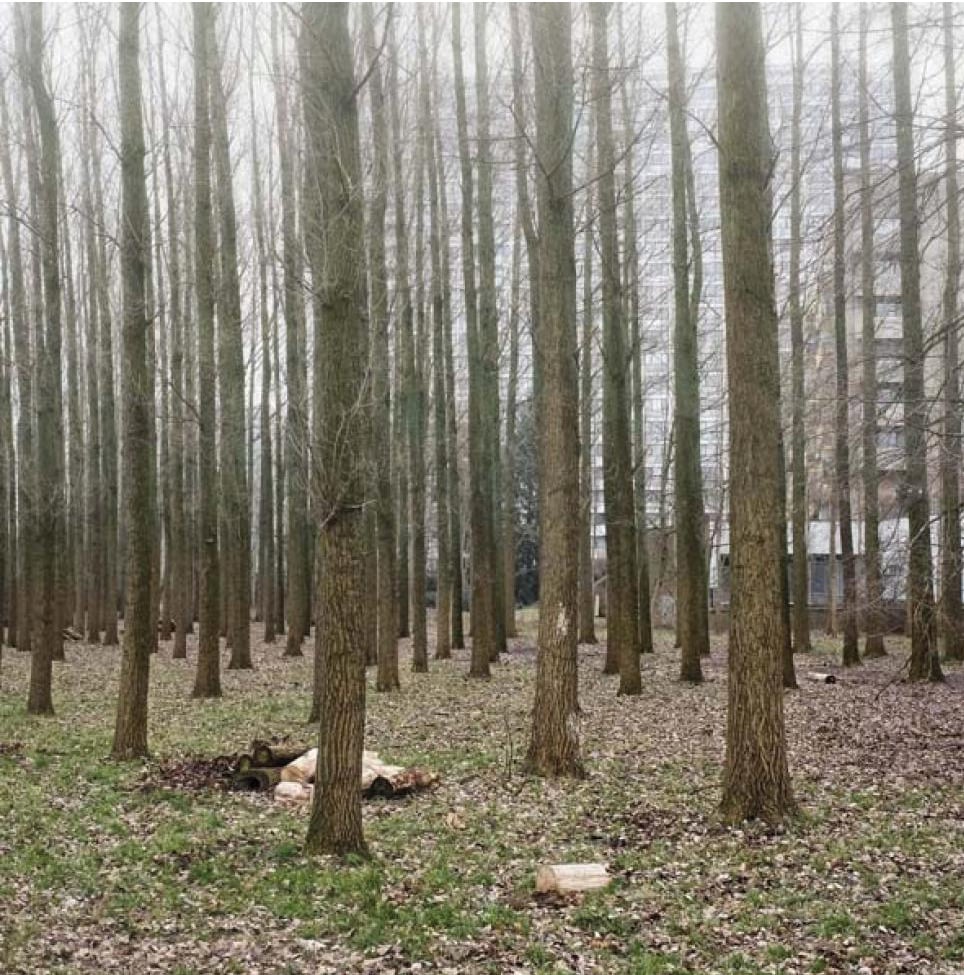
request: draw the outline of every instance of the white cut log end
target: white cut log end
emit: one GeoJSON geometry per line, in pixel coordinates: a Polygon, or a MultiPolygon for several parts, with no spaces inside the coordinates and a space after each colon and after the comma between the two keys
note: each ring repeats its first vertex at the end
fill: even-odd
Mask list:
{"type": "Polygon", "coordinates": [[[827,684],[833,684],[837,683],[837,679],[834,674],[821,672],[810,672],[806,674],[806,678],[810,681],[827,684]]]}
{"type": "Polygon", "coordinates": [[[313,797],[313,786],[298,782],[282,781],[275,787],[274,794],[275,800],[280,802],[294,804],[310,803],[313,797]]]}
{"type": "Polygon", "coordinates": [[[612,880],[604,863],[589,863],[587,864],[566,864],[542,865],[538,868],[536,876],[536,891],[540,893],[574,893],[605,888],[612,880]]]}

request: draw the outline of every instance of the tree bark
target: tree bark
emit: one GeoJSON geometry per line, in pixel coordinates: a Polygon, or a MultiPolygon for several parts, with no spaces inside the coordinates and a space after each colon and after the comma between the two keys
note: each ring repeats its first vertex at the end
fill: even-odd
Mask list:
{"type": "Polygon", "coordinates": [[[217,697],[221,695],[220,672],[220,610],[215,405],[216,374],[214,340],[213,229],[211,191],[211,130],[209,99],[214,8],[210,3],[198,3],[193,8],[194,42],[195,120],[194,173],[195,208],[194,246],[198,341],[199,482],[200,594],[199,616],[200,629],[194,697],[217,697]]]}
{"type": "Polygon", "coordinates": [[[802,20],[800,7],[794,7],[793,78],[793,101],[791,121],[791,181],[790,204],[789,307],[791,345],[791,390],[792,492],[793,598],[792,630],[794,651],[803,653],[811,648],[810,638],[806,488],[805,373],[803,328],[804,320],[801,296],[802,180],[801,153],[801,131],[804,73],[802,20]]]}
{"type": "Polygon", "coordinates": [[[552,776],[584,774],[575,722],[578,705],[577,630],[578,619],[576,550],[578,543],[579,491],[578,390],[576,322],[576,288],[572,192],[573,72],[571,46],[571,9],[565,4],[532,3],[529,10],[535,70],[537,189],[540,236],[540,309],[534,347],[538,380],[536,391],[540,493],[539,545],[540,601],[536,687],[526,765],[533,773],[552,776]]]}
{"type": "Polygon", "coordinates": [[[756,817],[775,824],[794,809],[785,738],[781,660],[783,637],[781,525],[777,324],[769,235],[771,218],[769,189],[770,147],[766,109],[765,61],[760,8],[754,4],[729,4],[716,7],[721,212],[730,422],[731,493],[730,512],[732,592],[729,655],[727,742],[721,811],[730,822],[756,817]]]}
{"type": "Polygon", "coordinates": [[[831,5],[831,100],[834,201],[833,230],[834,248],[833,271],[835,355],[836,363],[835,433],[835,488],[837,492],[844,591],[843,614],[843,666],[853,666],[859,663],[856,605],[856,561],[853,547],[849,437],[849,375],[846,319],[844,187],[842,129],[840,110],[841,73],[840,68],[839,5],[831,5]]]}
{"type": "Polygon", "coordinates": [[[139,59],[140,7],[136,4],[120,4],[118,53],[121,124],[122,234],[121,239],[123,310],[124,396],[124,513],[128,524],[125,623],[118,703],[112,750],[113,758],[126,759],[147,755],[147,701],[151,652],[155,642],[155,626],[152,612],[151,577],[155,539],[153,519],[144,515],[152,509],[151,482],[155,444],[151,434],[150,416],[154,406],[154,380],[147,363],[147,331],[152,327],[146,312],[145,269],[149,256],[143,229],[147,224],[148,207],[144,175],[145,146],[141,108],[141,85],[139,59]]]}
{"type": "Polygon", "coordinates": [[[325,402],[320,428],[317,505],[321,572],[318,581],[318,615],[323,671],[318,762],[307,844],[308,853],[365,854],[360,788],[365,715],[365,636],[366,524],[363,510],[369,496],[371,413],[362,183],[357,102],[347,4],[305,4],[302,9],[302,83],[311,180],[317,185],[325,220],[321,225],[326,268],[312,267],[314,285],[321,288],[322,317],[318,324],[325,402]]]}
{"type": "Polygon", "coordinates": [[[962,461],[961,428],[958,296],[961,268],[957,160],[957,93],[955,77],[955,46],[952,5],[942,4],[943,21],[945,85],[945,193],[947,220],[947,243],[943,306],[944,350],[944,441],[941,452],[942,528],[941,613],[945,657],[950,660],[964,660],[964,612],[961,599],[962,568],[960,474],[962,461]]]}
{"type": "MultiPolygon", "coordinates": [[[[371,355],[374,408],[372,438],[375,467],[377,576],[376,589],[378,596],[376,611],[377,668],[376,687],[378,691],[396,690],[400,686],[398,670],[395,549],[396,532],[392,482],[391,393],[389,373],[389,311],[388,278],[385,250],[385,229],[389,172],[389,154],[387,138],[387,119],[381,69],[372,8],[366,5],[363,10],[365,52],[372,69],[367,92],[370,102],[373,154],[373,170],[368,232],[371,287],[372,350],[371,355]]],[[[394,16],[390,10],[385,16],[394,16]]]]}
{"type": "Polygon", "coordinates": [[[673,259],[675,307],[674,347],[674,398],[676,435],[675,472],[675,500],[677,595],[676,608],[681,655],[680,679],[694,684],[702,681],[701,657],[708,653],[709,644],[704,534],[705,516],[702,487],[698,328],[698,307],[691,310],[687,204],[687,161],[686,100],[683,64],[679,46],[676,4],[666,3],[672,169],[673,232],[673,259]]]}
{"type": "Polygon", "coordinates": [[[487,503],[486,485],[491,471],[482,468],[485,451],[484,386],[480,348],[480,323],[481,311],[477,298],[475,271],[476,266],[473,226],[473,176],[470,156],[462,53],[460,4],[452,7],[452,33],[455,79],[456,108],[462,195],[461,220],[462,255],[469,375],[469,465],[472,574],[471,589],[472,650],[470,677],[489,677],[489,663],[497,654],[495,579],[488,520],[491,510],[487,503]]]}
{"type": "Polygon", "coordinates": [[[924,383],[924,353],[920,285],[917,186],[914,153],[913,117],[906,5],[893,3],[891,9],[893,36],[893,58],[898,176],[899,181],[900,255],[903,329],[903,381],[906,463],[905,490],[910,542],[908,569],[908,606],[911,622],[911,652],[909,680],[943,681],[938,652],[932,573],[929,502],[927,479],[927,406],[924,383]]]}
{"type": "Polygon", "coordinates": [[[879,532],[879,490],[876,434],[878,405],[876,361],[874,236],[870,130],[870,94],[868,77],[867,44],[869,8],[862,5],[860,11],[859,70],[859,123],[860,180],[859,197],[861,236],[862,342],[863,346],[862,374],[863,410],[862,430],[865,552],[865,621],[866,633],[863,657],[870,658],[885,655],[883,631],[881,563],[879,532]]]}
{"type": "Polygon", "coordinates": [[[607,12],[605,3],[592,6],[593,93],[598,166],[599,219],[603,310],[603,464],[606,523],[607,601],[607,645],[612,647],[620,674],[619,695],[637,695],[641,690],[635,522],[628,386],[629,357],[622,311],[615,192],[615,155],[612,128],[607,12]]]}
{"type": "Polygon", "coordinates": [[[58,524],[63,496],[63,445],[61,379],[61,285],[59,263],[58,177],[60,152],[58,128],[53,103],[44,78],[43,10],[39,4],[23,12],[29,19],[25,49],[29,51],[29,60],[25,68],[39,125],[40,148],[39,171],[39,228],[42,276],[43,329],[38,331],[38,389],[34,402],[37,437],[36,553],[37,585],[34,610],[36,614],[32,651],[27,711],[31,714],[52,714],[52,662],[62,649],[61,626],[58,584],[58,524]]]}

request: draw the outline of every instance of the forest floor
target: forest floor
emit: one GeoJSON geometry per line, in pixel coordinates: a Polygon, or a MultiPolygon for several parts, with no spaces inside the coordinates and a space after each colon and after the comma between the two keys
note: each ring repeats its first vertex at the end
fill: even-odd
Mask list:
{"type": "MultiPolygon", "coordinates": [[[[207,787],[208,759],[245,750],[253,737],[281,736],[309,743],[310,658],[282,660],[282,644],[254,643],[255,671],[224,673],[221,701],[191,701],[193,661],[172,661],[165,645],[151,666],[150,763],[117,764],[108,759],[119,664],[118,650],[69,644],[66,663],[55,665],[55,719],[26,718],[27,658],[5,650],[0,695],[0,972],[5,973],[450,973],[825,973],[946,975],[964,970],[964,670],[951,667],[942,686],[911,686],[898,681],[907,656],[904,641],[891,638],[889,656],[843,674],[834,686],[807,682],[786,696],[792,772],[801,814],[783,830],[725,828],[715,816],[725,735],[725,642],[716,637],[702,687],[681,685],[670,634],[659,634],[656,654],[643,659],[643,696],[617,699],[615,679],[601,676],[601,648],[580,649],[581,736],[589,775],[584,782],[550,782],[522,776],[535,669],[531,619],[488,681],[468,681],[466,652],[416,677],[404,643],[401,693],[370,696],[367,744],[390,762],[422,765],[442,774],[438,789],[402,800],[365,802],[365,828],[374,858],[348,867],[302,855],[307,810],[207,787]],[[534,871],[541,862],[605,861],[617,878],[609,890],[568,900],[534,895],[534,871]]],[[[836,670],[837,646],[821,639],[812,655],[797,658],[798,671],[836,670]]]]}

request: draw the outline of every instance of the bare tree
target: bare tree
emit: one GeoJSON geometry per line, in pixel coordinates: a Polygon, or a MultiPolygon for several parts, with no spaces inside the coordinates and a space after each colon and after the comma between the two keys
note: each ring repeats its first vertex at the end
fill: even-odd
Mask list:
{"type": "Polygon", "coordinates": [[[752,817],[778,823],[794,808],[787,759],[782,687],[783,613],[780,482],[779,416],[779,369],[777,349],[777,322],[770,240],[770,143],[766,108],[765,61],[760,8],[754,4],[729,4],[716,7],[719,164],[730,421],[731,494],[730,511],[732,594],[728,671],[727,745],[721,808],[726,819],[737,821],[752,817]]]}

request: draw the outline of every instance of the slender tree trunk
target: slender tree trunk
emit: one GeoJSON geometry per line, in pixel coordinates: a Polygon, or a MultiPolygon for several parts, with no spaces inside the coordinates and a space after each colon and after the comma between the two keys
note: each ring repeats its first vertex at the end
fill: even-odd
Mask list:
{"type": "Polygon", "coordinates": [[[19,412],[17,419],[17,451],[18,471],[16,501],[18,517],[18,558],[15,575],[18,579],[16,593],[16,633],[13,641],[20,651],[30,652],[32,648],[32,615],[34,584],[33,543],[34,529],[34,486],[35,470],[33,424],[34,379],[20,229],[20,218],[17,205],[18,197],[11,156],[12,137],[6,97],[0,99],[3,129],[0,145],[5,192],[9,206],[7,242],[10,283],[10,306],[16,367],[19,412]]]}
{"type": "Polygon", "coordinates": [[[709,649],[704,543],[704,513],[701,458],[698,327],[698,314],[691,314],[687,203],[686,100],[683,65],[679,47],[676,5],[669,2],[666,6],[669,79],[669,110],[671,127],[675,317],[674,338],[674,404],[677,441],[675,459],[675,500],[677,595],[676,607],[681,654],[680,680],[696,683],[702,682],[701,658],[709,649]]]}
{"type": "Polygon", "coordinates": [[[831,500],[831,514],[829,536],[828,573],[828,594],[826,628],[826,635],[832,637],[836,636],[837,630],[837,590],[838,566],[837,561],[838,515],[837,499],[835,495],[831,500]]]}
{"type": "Polygon", "coordinates": [[[446,230],[441,236],[441,247],[444,363],[445,375],[448,481],[440,490],[446,490],[448,495],[450,571],[450,585],[452,594],[451,625],[451,644],[453,649],[464,649],[463,616],[463,547],[461,481],[459,465],[458,422],[452,337],[451,264],[448,228],[447,181],[445,177],[440,130],[437,118],[434,128],[435,154],[438,161],[440,217],[442,227],[446,230]]]}
{"type": "Polygon", "coordinates": [[[533,345],[538,377],[536,392],[540,513],[539,526],[540,604],[536,687],[526,766],[535,773],[550,776],[583,774],[575,718],[578,707],[577,633],[578,617],[577,564],[573,556],[578,544],[579,490],[578,394],[575,253],[572,193],[573,72],[571,46],[571,8],[566,4],[533,3],[529,7],[535,74],[537,189],[540,236],[540,287],[538,327],[533,345]]]}
{"type": "MultiPolygon", "coordinates": [[[[506,645],[503,600],[502,564],[498,548],[500,466],[499,445],[499,372],[498,310],[495,277],[495,237],[493,213],[493,182],[494,168],[490,135],[490,104],[486,34],[490,3],[480,2],[473,5],[474,27],[478,186],[477,200],[478,218],[478,252],[479,275],[476,358],[478,370],[480,449],[474,456],[470,452],[470,476],[481,492],[480,502],[484,511],[484,549],[476,573],[475,548],[473,543],[473,587],[479,574],[479,585],[491,590],[493,643],[490,657],[495,662],[506,645]]],[[[473,634],[475,630],[475,603],[473,599],[473,634]]],[[[487,606],[488,595],[481,605],[487,606]]]]}
{"type": "Polygon", "coordinates": [[[252,665],[250,649],[250,602],[251,580],[250,557],[250,507],[245,442],[245,387],[241,301],[238,262],[237,232],[227,119],[227,101],[223,86],[219,54],[212,27],[210,38],[211,73],[209,78],[214,157],[218,198],[219,235],[218,246],[220,281],[217,304],[218,316],[218,340],[217,361],[220,426],[221,495],[226,536],[222,541],[223,557],[226,563],[227,603],[231,641],[230,669],[250,669],[252,665]]]}
{"type": "MultiPolygon", "coordinates": [[[[272,357],[271,341],[272,333],[268,301],[268,250],[266,241],[265,218],[260,161],[257,144],[257,119],[255,108],[254,81],[251,77],[249,94],[252,116],[252,160],[255,206],[255,228],[258,268],[258,282],[261,359],[259,482],[258,537],[258,582],[265,643],[273,643],[276,636],[275,554],[274,462],[271,421],[272,357]]],[[[253,429],[254,421],[253,414],[249,419],[253,429]]]]}
{"type": "Polygon", "coordinates": [[[365,718],[365,635],[366,527],[364,508],[369,496],[369,457],[372,416],[365,283],[364,220],[357,102],[347,4],[307,4],[303,6],[302,80],[311,175],[320,192],[325,268],[311,268],[316,288],[323,282],[321,299],[324,313],[318,324],[325,402],[321,423],[317,508],[320,519],[320,563],[317,627],[321,633],[323,675],[320,734],[315,791],[307,838],[309,853],[366,854],[362,825],[360,782],[365,718]]]}
{"type": "Polygon", "coordinates": [[[842,131],[840,112],[841,83],[839,25],[839,6],[831,6],[832,140],[833,152],[834,208],[833,227],[834,249],[833,275],[834,287],[834,322],[836,365],[835,434],[835,484],[838,500],[844,593],[843,616],[843,664],[850,667],[859,663],[856,605],[856,560],[853,546],[849,443],[849,375],[846,318],[844,185],[842,131]]]}
{"type": "MultiPolygon", "coordinates": [[[[275,90],[279,138],[281,179],[287,409],[284,454],[284,486],[287,505],[287,582],[285,604],[287,623],[285,656],[302,656],[301,646],[309,630],[309,562],[307,496],[308,487],[307,354],[305,335],[305,310],[302,292],[302,260],[296,220],[297,212],[292,137],[289,131],[288,96],[284,83],[279,81],[275,90]]],[[[275,62],[279,77],[283,77],[284,66],[275,42],[275,62]]]]}
{"type": "Polygon", "coordinates": [[[804,73],[801,6],[793,7],[794,25],[793,71],[793,102],[791,122],[791,154],[789,304],[791,347],[792,534],[793,556],[793,611],[792,618],[793,646],[796,653],[810,650],[809,588],[808,573],[806,485],[805,376],[802,299],[801,294],[802,180],[801,153],[801,131],[804,73]]]}
{"type": "Polygon", "coordinates": [[[877,447],[877,390],[875,316],[875,285],[873,199],[871,184],[870,101],[867,56],[869,8],[862,4],[860,11],[859,70],[859,106],[860,186],[859,195],[861,238],[862,343],[863,347],[862,371],[863,413],[862,434],[865,543],[865,620],[866,634],[863,657],[868,658],[883,656],[885,652],[883,630],[881,560],[879,534],[879,501],[877,447]]]}
{"type": "Polygon", "coordinates": [[[38,387],[35,405],[37,440],[37,567],[36,616],[27,708],[29,714],[53,714],[51,685],[52,662],[62,648],[57,555],[58,530],[63,494],[63,440],[61,394],[61,285],[59,265],[58,175],[60,154],[58,128],[53,104],[43,73],[43,12],[40,4],[27,9],[29,53],[28,79],[39,124],[40,148],[39,173],[40,182],[39,225],[43,279],[43,341],[38,343],[38,387]]]}
{"type": "Polygon", "coordinates": [[[437,548],[436,571],[436,659],[447,659],[451,657],[453,603],[451,581],[451,543],[448,489],[449,475],[447,404],[448,400],[445,381],[445,334],[448,326],[445,310],[441,239],[448,229],[441,222],[439,206],[439,181],[445,178],[441,159],[436,150],[436,112],[431,102],[431,89],[437,90],[436,60],[433,56],[431,83],[428,82],[427,46],[423,37],[420,46],[420,68],[423,78],[421,89],[422,135],[427,137],[430,229],[433,399],[436,497],[436,532],[437,548]]]}
{"type": "Polygon", "coordinates": [[[516,580],[516,540],[515,536],[516,514],[515,484],[516,480],[516,420],[519,367],[519,332],[521,276],[521,242],[518,224],[513,236],[508,329],[509,355],[505,415],[505,434],[501,468],[502,486],[501,525],[501,553],[503,561],[502,581],[504,594],[503,599],[506,637],[517,637],[515,584],[516,580]]]}
{"type": "Polygon", "coordinates": [[[215,409],[216,374],[214,341],[213,232],[211,189],[211,128],[209,105],[214,9],[211,3],[198,3],[193,8],[194,36],[195,122],[194,171],[195,210],[194,242],[195,280],[198,332],[198,361],[200,569],[200,631],[196,677],[193,692],[194,697],[217,697],[221,696],[220,669],[219,571],[215,409]]]}
{"type": "Polygon", "coordinates": [[[729,4],[716,7],[716,31],[718,58],[719,157],[730,426],[732,603],[729,651],[727,742],[721,809],[726,819],[737,822],[751,817],[779,823],[793,808],[784,722],[781,657],[784,643],[781,531],[779,430],[780,426],[777,324],[769,235],[771,218],[769,193],[770,147],[766,109],[764,49],[760,6],[753,4],[729,4]]]}
{"type": "Polygon", "coordinates": [[[148,243],[143,236],[149,214],[144,176],[144,138],[141,108],[141,86],[139,61],[140,7],[136,4],[121,4],[118,53],[121,120],[122,232],[121,240],[123,307],[124,399],[124,510],[128,531],[124,638],[118,704],[112,750],[113,758],[131,758],[147,755],[147,701],[151,652],[156,639],[152,612],[151,587],[155,522],[144,514],[152,511],[151,482],[155,446],[150,423],[154,402],[154,380],[147,363],[147,332],[152,326],[147,316],[145,285],[148,243]]]}
{"type": "Polygon", "coordinates": [[[899,194],[904,374],[903,378],[906,460],[906,488],[910,551],[908,567],[908,602],[911,619],[911,652],[909,680],[943,681],[938,652],[932,573],[929,502],[927,479],[927,405],[924,382],[924,350],[921,305],[918,229],[919,221],[915,157],[906,5],[893,3],[891,7],[894,53],[894,82],[899,194]]]}
{"type": "Polygon", "coordinates": [[[955,77],[955,49],[952,5],[945,2],[942,6],[943,20],[945,84],[945,191],[947,222],[947,250],[943,301],[944,353],[944,440],[941,453],[942,527],[941,615],[944,635],[944,653],[948,660],[964,660],[964,613],[961,600],[962,574],[960,475],[962,461],[961,428],[958,299],[961,265],[957,162],[957,93],[955,77]]]}
{"type": "Polygon", "coordinates": [[[371,362],[374,406],[372,440],[375,469],[375,521],[377,564],[377,595],[376,616],[377,664],[376,689],[381,692],[399,689],[395,555],[396,533],[392,487],[391,395],[389,372],[389,304],[385,241],[389,155],[385,98],[372,8],[366,5],[363,10],[365,52],[372,69],[368,89],[370,103],[374,167],[373,171],[368,233],[371,282],[371,362]]]}
{"type": "MultiPolygon", "coordinates": [[[[593,293],[593,187],[592,183],[594,142],[590,141],[587,163],[586,213],[584,223],[582,329],[580,355],[580,511],[581,515],[579,553],[579,627],[578,644],[593,644],[597,642],[595,631],[594,528],[595,511],[592,460],[593,372],[593,347],[596,340],[593,293]]],[[[615,673],[618,668],[613,644],[607,641],[604,673],[615,673]]]]}
{"type": "Polygon", "coordinates": [[[495,619],[495,572],[492,560],[488,520],[491,510],[487,502],[487,487],[491,471],[482,467],[485,454],[485,394],[480,345],[480,324],[481,310],[477,300],[475,269],[476,264],[473,229],[473,176],[470,156],[462,53],[460,5],[452,5],[452,23],[456,108],[462,190],[462,253],[469,374],[469,464],[472,567],[471,586],[472,655],[470,677],[489,677],[489,663],[496,655],[498,646],[495,619]]]}
{"type": "Polygon", "coordinates": [[[620,673],[619,694],[635,695],[641,692],[637,575],[628,377],[630,357],[627,351],[620,292],[620,268],[616,219],[614,140],[612,132],[608,42],[607,5],[599,4],[592,6],[593,94],[598,165],[599,219],[603,310],[603,451],[606,524],[607,596],[607,647],[611,645],[620,673]]]}

